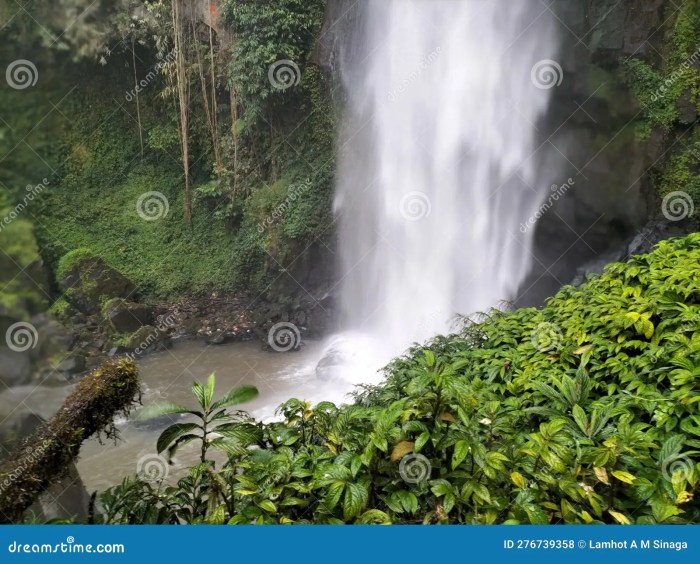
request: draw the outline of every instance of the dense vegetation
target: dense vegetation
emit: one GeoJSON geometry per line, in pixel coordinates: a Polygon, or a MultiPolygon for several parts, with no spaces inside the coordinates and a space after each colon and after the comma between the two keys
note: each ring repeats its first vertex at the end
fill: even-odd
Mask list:
{"type": "MultiPolygon", "coordinates": [[[[685,0],[678,6],[669,7],[669,19],[674,20],[673,33],[658,61],[653,62],[634,57],[622,60],[622,68],[627,82],[638,99],[641,117],[637,122],[637,134],[642,139],[648,139],[654,131],[672,139],[668,153],[662,161],[656,182],[658,195],[662,198],[679,191],[686,192],[694,202],[700,201],[700,187],[697,171],[700,167],[700,133],[695,125],[696,117],[680,115],[682,107],[696,115],[700,101],[700,51],[697,40],[700,29],[700,3],[696,0],[685,0]]],[[[695,209],[695,217],[700,217],[700,210],[695,209]]]]}
{"type": "Polygon", "coordinates": [[[63,254],[86,247],[132,279],[146,298],[172,300],[210,290],[260,292],[282,267],[318,238],[328,239],[333,162],[333,115],[329,90],[320,68],[310,62],[323,18],[324,0],[220,1],[221,34],[210,29],[204,16],[193,11],[197,3],[157,0],[119,2],[71,0],[55,7],[33,2],[17,14],[12,2],[1,0],[0,14],[8,13],[0,59],[10,61],[16,57],[9,46],[19,43],[31,48],[39,79],[34,88],[0,91],[0,104],[12,118],[12,128],[0,128],[0,151],[5,154],[0,179],[13,204],[23,196],[24,186],[48,179],[50,187],[27,209],[46,263],[54,272],[63,254]],[[145,221],[137,214],[140,197],[157,191],[167,202],[167,211],[154,221],[145,221]],[[268,72],[277,61],[291,60],[298,71],[289,84],[276,84],[268,72]],[[172,12],[176,8],[182,12],[176,26],[172,12]],[[69,25],[80,14],[80,25],[69,25]]]}
{"type": "Polygon", "coordinates": [[[156,448],[169,455],[191,441],[200,444],[202,459],[176,486],[142,478],[130,479],[100,496],[104,510],[95,520],[112,523],[620,523],[688,523],[700,520],[700,389],[700,234],[661,243],[653,253],[611,266],[579,288],[565,287],[542,308],[490,313],[478,322],[465,320],[462,331],[415,348],[386,368],[386,383],[361,390],[352,405],[338,407],[327,402],[314,406],[293,398],[278,408],[282,420],[268,424],[257,423],[241,412],[229,413],[225,407],[254,397],[254,389],[234,390],[214,404],[214,380],[193,386],[199,407],[159,406],[147,408],[146,414],[181,413],[191,417],[165,430],[156,448]],[[224,450],[229,461],[217,467],[209,450],[224,450]]]}

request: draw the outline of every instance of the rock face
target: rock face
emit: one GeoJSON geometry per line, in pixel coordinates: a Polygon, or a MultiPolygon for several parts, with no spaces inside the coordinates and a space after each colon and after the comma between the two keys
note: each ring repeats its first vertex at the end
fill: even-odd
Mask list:
{"type": "MultiPolygon", "coordinates": [[[[554,184],[561,184],[571,177],[576,183],[535,225],[535,265],[522,286],[515,306],[540,305],[542,301],[594,263],[600,264],[626,255],[630,239],[651,219],[660,215],[661,209],[656,181],[671,143],[661,132],[654,132],[648,140],[642,141],[635,135],[640,112],[639,104],[625,81],[621,61],[634,56],[657,66],[676,19],[665,0],[587,0],[583,2],[557,0],[551,5],[561,22],[561,53],[558,61],[563,69],[562,84],[554,89],[551,108],[546,121],[540,128],[543,133],[542,142],[550,144],[566,157],[550,164],[561,176],[554,184]]],[[[695,120],[697,111],[681,99],[680,120],[695,120]]]]}
{"type": "Polygon", "coordinates": [[[65,292],[66,298],[74,307],[84,314],[91,315],[99,313],[102,301],[117,298],[129,299],[136,291],[135,285],[119,272],[106,264],[102,258],[92,256],[76,260],[68,272],[59,282],[61,289],[65,292]]]}
{"type": "Polygon", "coordinates": [[[105,304],[105,315],[115,332],[120,333],[134,333],[144,326],[150,325],[153,321],[153,312],[151,308],[145,305],[126,301],[120,298],[116,298],[105,304]]]}

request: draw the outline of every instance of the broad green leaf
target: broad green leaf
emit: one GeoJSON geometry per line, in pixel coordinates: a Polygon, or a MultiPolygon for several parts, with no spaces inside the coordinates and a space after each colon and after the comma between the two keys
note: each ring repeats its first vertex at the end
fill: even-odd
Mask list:
{"type": "Polygon", "coordinates": [[[513,472],[510,474],[511,482],[519,488],[524,490],[527,486],[527,482],[525,478],[518,472],[513,472]]]}
{"type": "Polygon", "coordinates": [[[344,520],[348,521],[359,515],[367,503],[369,496],[367,488],[361,484],[351,483],[347,483],[345,489],[343,512],[344,520]]]}
{"type": "Polygon", "coordinates": [[[159,454],[167,449],[174,441],[180,437],[180,436],[195,430],[201,430],[201,427],[195,423],[183,423],[181,424],[174,424],[165,429],[158,438],[157,443],[157,451],[159,454]]]}
{"type": "Polygon", "coordinates": [[[602,467],[594,467],[594,472],[597,479],[601,482],[607,485],[609,485],[610,484],[608,475],[606,469],[602,467]]]}
{"type": "Polygon", "coordinates": [[[620,524],[627,525],[631,524],[631,522],[628,517],[627,517],[623,514],[619,512],[611,510],[607,512],[620,524]]]}
{"type": "Polygon", "coordinates": [[[636,480],[635,476],[627,472],[623,471],[612,471],[612,475],[619,480],[626,483],[631,484],[636,480]]]}
{"type": "Polygon", "coordinates": [[[453,470],[459,466],[464,460],[467,456],[469,452],[470,448],[469,442],[465,440],[460,440],[455,444],[452,459],[451,465],[453,470]]]}
{"type": "Polygon", "coordinates": [[[192,410],[188,408],[177,404],[169,403],[150,404],[137,412],[136,419],[140,421],[144,421],[167,415],[191,414],[201,418],[204,414],[200,411],[192,410]]]}
{"type": "Polygon", "coordinates": [[[356,521],[357,524],[383,524],[387,525],[392,523],[391,518],[385,513],[379,510],[371,509],[362,514],[356,521]]]}
{"type": "Polygon", "coordinates": [[[258,503],[259,507],[268,513],[273,513],[273,514],[277,512],[277,508],[273,502],[269,500],[263,500],[258,503]]]}
{"type": "Polygon", "coordinates": [[[231,390],[222,398],[212,404],[211,411],[232,406],[237,405],[251,401],[257,397],[259,393],[257,388],[253,386],[242,386],[231,390]]]}

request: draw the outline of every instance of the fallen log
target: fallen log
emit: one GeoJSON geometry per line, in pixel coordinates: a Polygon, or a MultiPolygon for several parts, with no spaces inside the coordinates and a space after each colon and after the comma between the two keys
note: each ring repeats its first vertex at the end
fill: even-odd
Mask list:
{"type": "Polygon", "coordinates": [[[21,521],[23,513],[49,486],[60,478],[62,474],[75,459],[83,442],[94,434],[104,434],[108,437],[116,437],[116,430],[113,423],[115,416],[129,414],[140,392],[137,366],[131,361],[122,359],[108,362],[91,373],[79,383],[56,415],[25,441],[12,458],[0,467],[0,524],[15,523],[21,521]]]}

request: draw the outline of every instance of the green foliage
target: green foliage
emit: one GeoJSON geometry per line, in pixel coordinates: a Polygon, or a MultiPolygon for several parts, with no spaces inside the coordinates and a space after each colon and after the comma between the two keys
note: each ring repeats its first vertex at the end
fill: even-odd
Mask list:
{"type": "MultiPolygon", "coordinates": [[[[260,119],[270,121],[272,113],[289,104],[289,98],[295,96],[295,88],[283,89],[275,88],[268,76],[271,65],[281,60],[289,60],[303,68],[308,64],[308,58],[317,39],[322,20],[325,2],[320,0],[226,0],[222,4],[222,16],[233,28],[236,39],[234,43],[230,73],[245,114],[244,128],[258,127],[260,119]]],[[[302,77],[295,76],[293,81],[302,77]]]]}
{"type": "MultiPolygon", "coordinates": [[[[194,522],[241,523],[638,523],[697,523],[700,519],[700,391],[700,233],[688,237],[661,243],[653,253],[611,266],[579,288],[565,287],[542,308],[492,313],[479,323],[465,320],[462,331],[416,347],[387,367],[385,383],[358,391],[354,405],[338,407],[328,402],[314,406],[293,398],[279,408],[281,419],[259,427],[258,447],[233,452],[227,466],[215,473],[211,460],[192,469],[186,483],[153,495],[149,516],[135,494],[147,487],[135,480],[105,493],[110,505],[122,503],[119,515],[106,522],[153,522],[155,512],[160,522],[185,522],[196,505],[194,522]],[[197,481],[196,504],[192,499],[195,476],[205,475],[209,481],[197,481]]],[[[201,385],[195,392],[203,406],[211,393],[201,385]]]]}
{"type": "Polygon", "coordinates": [[[246,447],[258,441],[258,428],[250,422],[248,417],[241,413],[231,414],[226,410],[232,406],[253,400],[258,394],[258,390],[250,386],[244,386],[230,390],[225,396],[214,402],[215,375],[211,374],[205,386],[198,382],[193,383],[192,391],[198,402],[198,409],[194,410],[176,404],[155,404],[146,408],[140,412],[140,419],[145,420],[165,415],[190,415],[196,418],[198,422],[177,423],[164,430],[157,442],[157,453],[167,451],[169,458],[173,457],[178,449],[194,441],[201,444],[201,464],[206,463],[207,449],[214,448],[231,455],[244,453],[246,447]]]}
{"type": "Polygon", "coordinates": [[[696,107],[700,101],[700,75],[697,70],[697,63],[700,58],[700,46],[696,40],[700,31],[700,8],[696,0],[685,0],[677,17],[672,41],[669,42],[664,68],[657,69],[648,63],[636,58],[625,59],[621,62],[625,77],[640,102],[644,116],[643,121],[639,124],[638,133],[642,138],[647,138],[656,126],[665,131],[669,131],[678,119],[677,101],[686,93],[690,94],[691,101],[696,107]]]}

